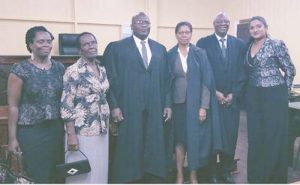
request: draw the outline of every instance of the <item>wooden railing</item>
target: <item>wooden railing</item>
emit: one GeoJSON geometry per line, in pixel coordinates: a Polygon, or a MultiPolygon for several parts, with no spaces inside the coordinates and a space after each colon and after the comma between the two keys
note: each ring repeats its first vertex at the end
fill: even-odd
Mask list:
{"type": "Polygon", "coordinates": [[[6,106],[0,106],[0,145],[7,144],[8,135],[7,131],[7,127],[8,113],[8,107],[6,106]]]}

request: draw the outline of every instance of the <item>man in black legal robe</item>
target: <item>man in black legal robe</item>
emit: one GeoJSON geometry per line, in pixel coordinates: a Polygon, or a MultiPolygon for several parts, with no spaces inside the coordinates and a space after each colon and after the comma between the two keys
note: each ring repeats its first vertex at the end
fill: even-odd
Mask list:
{"type": "Polygon", "coordinates": [[[147,182],[145,177],[155,177],[162,178],[166,176],[166,166],[165,151],[163,129],[165,122],[169,120],[171,116],[168,74],[166,55],[166,48],[157,42],[148,38],[150,31],[150,21],[147,15],[142,13],[133,16],[131,27],[133,32],[133,36],[110,44],[105,56],[104,61],[110,85],[109,102],[113,121],[119,123],[118,133],[112,165],[112,183],[147,182]]]}
{"type": "Polygon", "coordinates": [[[207,53],[209,61],[212,67],[216,84],[216,94],[219,104],[219,114],[222,130],[222,137],[224,150],[219,154],[220,164],[220,174],[217,180],[216,171],[217,157],[213,156],[210,165],[212,175],[211,180],[214,183],[233,183],[230,175],[230,171],[233,164],[237,140],[240,114],[240,102],[242,95],[242,91],[245,80],[243,65],[244,43],[233,36],[227,34],[230,23],[228,16],[223,13],[219,13],[216,17],[213,22],[215,33],[199,40],[196,45],[201,48],[205,49],[207,53]]]}

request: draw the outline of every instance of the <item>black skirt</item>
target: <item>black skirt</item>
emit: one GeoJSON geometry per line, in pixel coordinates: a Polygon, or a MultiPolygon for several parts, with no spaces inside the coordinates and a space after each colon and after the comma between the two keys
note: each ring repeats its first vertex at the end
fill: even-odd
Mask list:
{"type": "Polygon", "coordinates": [[[61,179],[57,179],[55,175],[55,165],[64,162],[64,143],[63,139],[64,135],[64,131],[63,122],[60,120],[50,120],[39,124],[24,126],[18,125],[17,134],[18,139],[20,147],[22,152],[24,169],[27,175],[33,179],[35,183],[61,183],[64,181],[61,179]]]}
{"type": "Polygon", "coordinates": [[[174,132],[174,142],[175,146],[178,145],[182,145],[186,150],[187,142],[187,132],[186,113],[186,103],[181,103],[179,104],[173,104],[173,114],[174,132]]]}

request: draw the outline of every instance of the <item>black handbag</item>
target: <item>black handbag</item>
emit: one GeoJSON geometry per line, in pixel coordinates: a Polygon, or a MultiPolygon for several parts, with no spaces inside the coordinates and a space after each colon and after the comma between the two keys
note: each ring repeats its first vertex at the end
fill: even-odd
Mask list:
{"type": "MultiPolygon", "coordinates": [[[[56,165],[56,171],[58,176],[61,177],[66,177],[73,176],[81,174],[90,172],[91,170],[91,169],[88,158],[86,156],[82,151],[78,150],[77,152],[80,152],[85,158],[85,159],[73,162],[61,164],[56,165]]],[[[66,154],[68,152],[67,150],[66,154]]]]}
{"type": "Polygon", "coordinates": [[[16,152],[18,153],[8,153],[5,161],[4,159],[3,162],[0,163],[0,183],[3,184],[34,184],[34,181],[30,178],[24,175],[23,167],[22,162],[22,153],[20,152],[16,152]],[[16,159],[16,164],[17,172],[14,172],[16,171],[12,169],[12,162],[14,156],[16,159]]]}

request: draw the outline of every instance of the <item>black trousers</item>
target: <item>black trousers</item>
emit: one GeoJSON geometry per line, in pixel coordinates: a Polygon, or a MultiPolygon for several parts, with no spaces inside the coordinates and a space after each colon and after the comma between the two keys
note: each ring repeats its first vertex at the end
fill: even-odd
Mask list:
{"type": "Polygon", "coordinates": [[[248,87],[247,91],[246,102],[248,133],[248,177],[248,183],[287,183],[288,153],[288,92],[285,84],[272,87],[248,87]]]}

